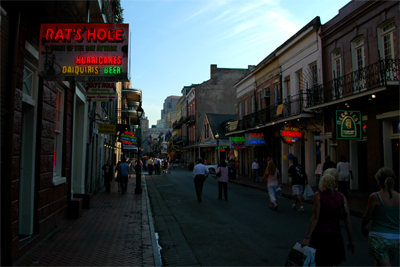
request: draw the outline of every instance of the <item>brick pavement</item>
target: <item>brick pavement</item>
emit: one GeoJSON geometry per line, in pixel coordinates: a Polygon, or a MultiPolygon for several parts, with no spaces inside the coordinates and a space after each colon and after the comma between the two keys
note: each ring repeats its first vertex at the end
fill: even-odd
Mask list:
{"type": "Polygon", "coordinates": [[[82,218],[74,220],[68,220],[33,248],[13,265],[19,266],[155,266],[157,261],[154,251],[155,238],[152,229],[152,219],[149,210],[147,191],[144,178],[142,185],[143,193],[138,195],[134,193],[135,189],[135,179],[133,175],[129,182],[127,195],[122,195],[117,192],[117,183],[113,182],[110,195],[103,190],[93,197],[92,208],[83,212],[82,218]]]}

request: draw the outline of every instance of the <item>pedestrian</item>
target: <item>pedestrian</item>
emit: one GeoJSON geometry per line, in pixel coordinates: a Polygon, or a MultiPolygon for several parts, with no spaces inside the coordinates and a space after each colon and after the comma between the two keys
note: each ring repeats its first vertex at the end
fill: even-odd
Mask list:
{"type": "Polygon", "coordinates": [[[339,173],[339,180],[338,185],[339,191],[345,195],[347,197],[349,191],[350,179],[353,179],[352,169],[350,164],[347,160],[345,156],[341,155],[343,156],[340,156],[340,161],[337,165],[337,169],[339,173]]]}
{"type": "Polygon", "coordinates": [[[163,163],[163,170],[164,174],[167,174],[169,166],[169,163],[167,158],[166,158],[163,163]]]}
{"type": "Polygon", "coordinates": [[[332,160],[331,162],[331,158],[328,154],[325,158],[325,162],[324,162],[322,170],[323,172],[329,168],[336,168],[336,162],[335,164],[332,160]]]}
{"type": "Polygon", "coordinates": [[[229,169],[224,161],[223,161],[217,169],[216,173],[217,177],[218,185],[218,199],[221,200],[222,200],[222,190],[223,192],[224,198],[227,202],[228,198],[228,194],[227,189],[229,178],[229,169]]]}
{"type": "Polygon", "coordinates": [[[208,163],[207,159],[204,159],[204,165],[207,166],[208,164],[208,163]]]}
{"type": "Polygon", "coordinates": [[[259,166],[257,158],[256,158],[252,164],[253,180],[256,183],[260,182],[259,181],[259,177],[258,179],[259,173],[258,174],[259,170],[259,166]]]}
{"type": "Polygon", "coordinates": [[[299,203],[301,207],[297,210],[304,212],[304,207],[302,203],[302,196],[305,184],[307,184],[306,174],[303,166],[299,164],[298,163],[298,158],[293,156],[292,160],[292,164],[289,169],[288,172],[289,179],[292,186],[292,191],[295,196],[295,202],[292,206],[293,209],[297,209],[297,203],[299,203]]]}
{"type": "Polygon", "coordinates": [[[153,159],[150,157],[147,162],[149,173],[149,175],[152,175],[153,171],[154,165],[153,159]]]}
{"type": "Polygon", "coordinates": [[[115,181],[117,182],[118,192],[121,192],[120,174],[120,172],[118,170],[119,166],[122,162],[123,161],[119,160],[116,166],[115,171],[116,173],[117,171],[117,175],[115,181]]]}
{"type": "Polygon", "coordinates": [[[156,175],[160,175],[160,163],[161,163],[158,155],[154,160],[155,172],[156,175]]]}
{"type": "Polygon", "coordinates": [[[131,174],[134,174],[135,173],[134,166],[136,165],[137,159],[133,158],[129,165],[130,167],[131,174]]]}
{"type": "Polygon", "coordinates": [[[114,170],[113,172],[113,166],[111,163],[111,159],[108,159],[106,165],[105,163],[102,167],[102,172],[104,180],[104,183],[106,188],[105,192],[108,193],[110,193],[111,182],[113,179],[114,170]]]}
{"type": "Polygon", "coordinates": [[[203,163],[203,161],[200,157],[197,161],[197,163],[194,167],[193,172],[193,176],[196,193],[198,201],[198,202],[202,202],[202,192],[204,183],[209,174],[209,170],[207,169],[203,163]]]}
{"type": "MultiPolygon", "coordinates": [[[[121,192],[122,194],[126,194],[127,190],[129,174],[130,174],[130,168],[126,161],[124,157],[122,157],[121,162],[122,162],[118,167],[118,171],[120,176],[121,192]]],[[[136,161],[136,166],[138,163],[138,161],[136,161]]]]}
{"type": "Polygon", "coordinates": [[[277,170],[273,161],[269,161],[269,162],[266,169],[264,174],[261,180],[261,183],[267,176],[268,182],[267,186],[268,188],[268,192],[270,199],[270,201],[269,208],[275,210],[273,211],[277,211],[278,207],[275,196],[277,191],[279,182],[278,177],[279,175],[280,177],[280,173],[278,169],[277,170]]]}
{"type": "Polygon", "coordinates": [[[391,266],[391,261],[395,258],[399,256],[399,241],[400,237],[399,228],[399,218],[400,196],[398,192],[394,191],[395,175],[392,169],[383,167],[376,173],[375,178],[380,188],[380,191],[373,193],[369,196],[368,205],[365,213],[362,219],[361,229],[364,236],[368,236],[368,253],[370,258],[374,258],[376,266],[391,266]],[[369,230],[366,226],[372,221],[373,222],[369,230]]]}
{"type": "MultiPolygon", "coordinates": [[[[301,244],[303,246],[309,246],[316,249],[315,262],[317,266],[330,266],[337,265],[341,262],[346,260],[346,255],[343,237],[342,238],[340,220],[342,217],[342,211],[345,203],[347,205],[346,197],[335,189],[336,185],[336,178],[329,173],[322,176],[319,186],[319,190],[315,193],[313,213],[304,239],[301,244]]],[[[350,219],[350,213],[348,210],[344,223],[347,232],[348,240],[347,247],[349,252],[353,255],[355,248],[353,237],[352,227],[350,219]]]]}

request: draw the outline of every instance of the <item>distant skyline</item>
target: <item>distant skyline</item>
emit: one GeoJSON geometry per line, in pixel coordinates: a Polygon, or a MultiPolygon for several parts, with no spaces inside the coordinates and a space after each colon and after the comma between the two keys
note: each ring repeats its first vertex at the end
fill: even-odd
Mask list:
{"type": "Polygon", "coordinates": [[[317,16],[321,17],[321,23],[324,24],[338,14],[339,9],[351,1],[345,0],[191,0],[122,0],[121,4],[124,11],[124,22],[129,24],[131,40],[131,57],[130,72],[132,87],[142,90],[143,102],[143,108],[149,120],[149,126],[156,125],[161,116],[164,100],[170,96],[181,96],[181,91],[184,86],[201,83],[210,79],[210,64],[217,64],[217,68],[246,68],[250,65],[256,65],[269,54],[317,16]]]}

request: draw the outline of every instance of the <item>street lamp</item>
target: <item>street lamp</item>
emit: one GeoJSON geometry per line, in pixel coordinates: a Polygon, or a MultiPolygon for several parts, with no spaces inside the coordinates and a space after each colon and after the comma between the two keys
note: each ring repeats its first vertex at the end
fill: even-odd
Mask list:
{"type": "Polygon", "coordinates": [[[218,166],[220,162],[219,151],[219,135],[217,131],[215,137],[217,141],[217,151],[219,152],[217,152],[218,166]]]}
{"type": "MultiPolygon", "coordinates": [[[[138,164],[140,164],[141,156],[141,127],[140,120],[144,112],[143,108],[141,107],[142,103],[140,102],[139,106],[136,111],[138,118],[137,140],[138,158],[138,164]]],[[[136,183],[135,194],[141,194],[142,192],[141,185],[141,167],[139,166],[140,168],[137,168],[138,171],[136,171],[136,183]]]]}

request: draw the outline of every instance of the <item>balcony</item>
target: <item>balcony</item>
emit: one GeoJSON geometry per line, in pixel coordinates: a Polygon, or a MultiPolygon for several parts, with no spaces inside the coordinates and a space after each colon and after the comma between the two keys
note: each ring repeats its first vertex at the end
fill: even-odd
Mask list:
{"type": "Polygon", "coordinates": [[[195,116],[193,115],[188,116],[188,119],[186,120],[186,124],[189,125],[194,124],[196,120],[195,121],[195,116]]]}
{"type": "Polygon", "coordinates": [[[399,71],[400,59],[383,59],[375,63],[353,72],[323,84],[307,89],[307,107],[312,107],[317,105],[326,104],[336,100],[342,100],[348,97],[373,90],[382,87],[389,87],[394,86],[399,87],[399,78],[400,74],[399,71]]]}
{"type": "Polygon", "coordinates": [[[304,108],[304,93],[299,94],[294,96],[290,96],[283,100],[276,103],[272,104],[266,108],[248,115],[244,116],[243,119],[238,121],[238,125],[236,129],[231,131],[227,127],[227,132],[232,132],[240,130],[245,130],[258,127],[256,126],[263,126],[268,123],[278,121],[278,120],[298,115],[303,112],[304,108]]]}

